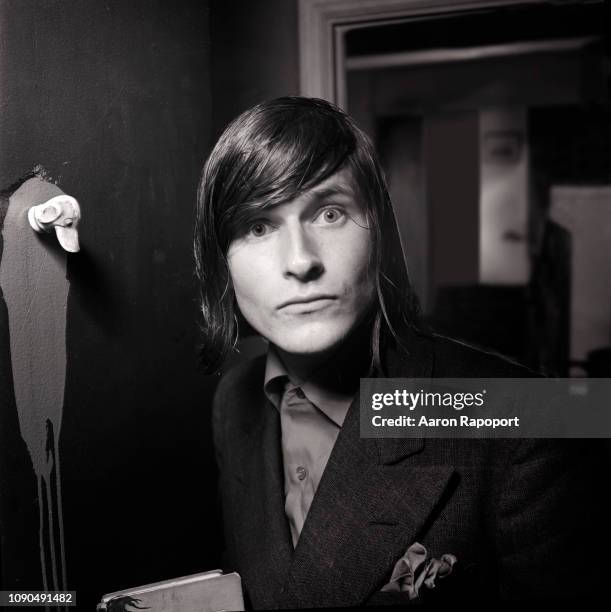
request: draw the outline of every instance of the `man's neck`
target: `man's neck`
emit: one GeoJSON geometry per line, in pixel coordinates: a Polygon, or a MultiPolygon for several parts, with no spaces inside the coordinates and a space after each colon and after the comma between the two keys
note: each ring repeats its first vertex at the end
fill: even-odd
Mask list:
{"type": "Polygon", "coordinates": [[[329,378],[326,376],[319,376],[322,370],[326,374],[333,373],[332,379],[335,384],[350,386],[361,376],[365,375],[371,361],[371,330],[369,325],[361,325],[339,346],[323,353],[309,355],[288,353],[276,346],[273,346],[292,380],[295,384],[301,384],[314,378],[318,379],[329,378]]]}

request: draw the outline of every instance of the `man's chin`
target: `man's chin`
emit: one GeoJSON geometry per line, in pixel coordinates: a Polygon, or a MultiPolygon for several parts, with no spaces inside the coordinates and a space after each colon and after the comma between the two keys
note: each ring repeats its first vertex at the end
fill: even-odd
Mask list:
{"type": "Polygon", "coordinates": [[[335,325],[332,330],[327,329],[299,330],[295,329],[283,338],[278,338],[277,341],[270,339],[273,343],[284,352],[295,356],[314,357],[319,356],[323,358],[336,349],[345,341],[349,334],[350,330],[339,329],[335,325]]]}

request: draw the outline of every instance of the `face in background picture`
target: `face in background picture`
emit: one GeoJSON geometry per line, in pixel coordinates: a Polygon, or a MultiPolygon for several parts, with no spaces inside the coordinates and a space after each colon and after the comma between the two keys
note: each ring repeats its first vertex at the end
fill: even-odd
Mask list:
{"type": "Polygon", "coordinates": [[[267,208],[254,210],[229,244],[228,265],[237,304],[243,316],[255,330],[286,354],[302,356],[323,356],[340,346],[371,308],[375,291],[371,261],[371,239],[365,206],[349,170],[344,168],[289,201],[267,208]]]}

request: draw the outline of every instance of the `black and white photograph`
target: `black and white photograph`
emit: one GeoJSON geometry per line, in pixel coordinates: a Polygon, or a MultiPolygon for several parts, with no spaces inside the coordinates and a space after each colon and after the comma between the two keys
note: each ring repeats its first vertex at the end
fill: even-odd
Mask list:
{"type": "Polygon", "coordinates": [[[50,611],[157,612],[324,609],[431,604],[458,606],[598,606],[606,600],[611,518],[607,489],[611,467],[611,8],[600,0],[0,0],[0,607],[39,607],[50,611]]]}

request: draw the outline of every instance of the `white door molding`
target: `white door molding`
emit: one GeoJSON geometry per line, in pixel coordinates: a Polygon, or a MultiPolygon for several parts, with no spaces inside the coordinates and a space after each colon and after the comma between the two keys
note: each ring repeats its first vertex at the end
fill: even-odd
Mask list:
{"type": "Polygon", "coordinates": [[[340,39],[347,29],[377,22],[420,16],[521,4],[546,4],[549,0],[299,0],[299,46],[300,68],[300,90],[302,95],[323,98],[342,105],[345,101],[343,92],[345,77],[343,66],[344,56],[340,39]]]}

